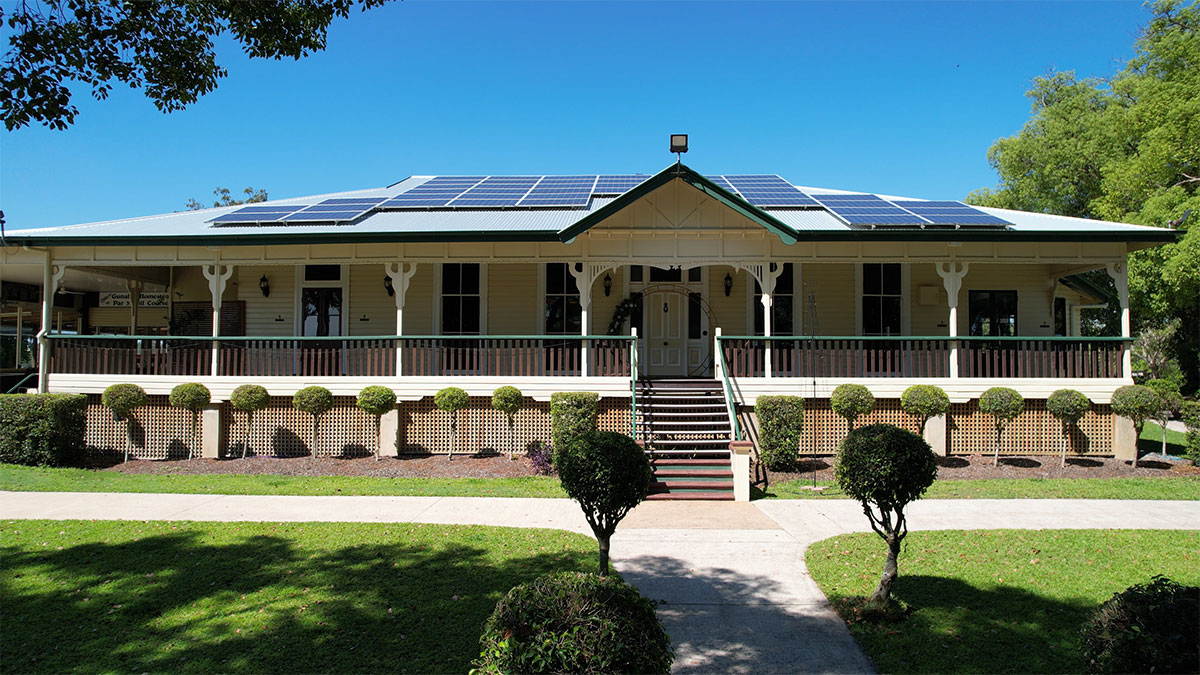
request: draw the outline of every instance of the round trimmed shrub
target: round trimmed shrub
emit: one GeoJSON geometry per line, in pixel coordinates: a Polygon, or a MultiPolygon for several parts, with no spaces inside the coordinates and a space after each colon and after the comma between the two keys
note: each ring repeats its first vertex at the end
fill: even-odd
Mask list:
{"type": "Polygon", "coordinates": [[[440,390],[435,394],[434,401],[437,408],[441,410],[453,413],[458,411],[467,407],[469,403],[469,396],[463,389],[455,387],[448,387],[440,390]]]}
{"type": "Polygon", "coordinates": [[[579,504],[599,543],[600,557],[598,570],[601,575],[607,574],[610,538],[620,520],[647,496],[653,473],[650,463],[644,451],[631,437],[615,432],[592,431],[574,438],[565,446],[555,446],[555,465],[564,491],[579,504]]]}
{"type": "Polygon", "coordinates": [[[804,418],[804,398],[797,396],[759,396],[756,402],[755,411],[759,428],[759,449],[761,461],[771,470],[785,470],[794,466],[798,458],[799,446],[804,418]]]}
{"type": "Polygon", "coordinates": [[[1090,410],[1091,402],[1085,395],[1078,391],[1071,389],[1060,389],[1053,392],[1046,400],[1047,411],[1065,424],[1076,423],[1090,410]]]}
{"type": "Polygon", "coordinates": [[[297,410],[318,416],[330,410],[333,406],[333,396],[329,390],[320,386],[309,386],[296,392],[293,397],[293,407],[297,410]]]}
{"type": "Polygon", "coordinates": [[[514,386],[501,386],[494,391],[491,402],[493,407],[505,415],[508,423],[510,440],[509,447],[509,460],[513,458],[515,442],[514,415],[520,410],[524,400],[522,392],[514,386]]]}
{"type": "Polygon", "coordinates": [[[1081,635],[1081,648],[1089,673],[1195,673],[1200,662],[1200,587],[1185,586],[1157,574],[1147,583],[1135,585],[1117,594],[1097,608],[1085,624],[1081,635]]]}
{"type": "Polygon", "coordinates": [[[994,465],[998,466],[998,460],[1003,432],[1008,423],[1022,413],[1024,409],[1024,399],[1018,392],[1010,388],[1002,387],[993,387],[983,392],[978,401],[978,410],[993,417],[997,434],[994,458],[994,465]]]}
{"type": "Polygon", "coordinates": [[[394,408],[397,401],[397,397],[394,391],[387,387],[379,385],[373,385],[364,388],[359,393],[356,400],[356,404],[358,408],[376,417],[384,415],[394,408]]]}
{"type": "Polygon", "coordinates": [[[231,405],[236,409],[249,413],[264,409],[270,404],[270,395],[264,387],[254,384],[245,384],[234,389],[230,398],[231,405]]]}
{"type": "Polygon", "coordinates": [[[555,448],[565,447],[571,440],[580,435],[597,430],[599,394],[591,392],[556,392],[551,395],[550,409],[552,442],[555,448]]]}
{"type": "Polygon", "coordinates": [[[830,400],[831,407],[835,413],[846,419],[852,430],[858,417],[868,414],[875,408],[875,398],[868,388],[862,385],[846,383],[839,386],[833,391],[830,400]]]}
{"type": "Polygon", "coordinates": [[[211,403],[211,393],[207,387],[200,383],[183,383],[173,388],[169,397],[170,405],[192,411],[200,410],[211,403]]]}
{"type": "Polygon", "coordinates": [[[1181,418],[1186,428],[1187,455],[1195,464],[1200,465],[1200,401],[1185,401],[1181,406],[1181,418]]]}
{"type": "Polygon", "coordinates": [[[1154,417],[1159,411],[1161,404],[1160,396],[1152,389],[1143,385],[1127,385],[1119,388],[1112,394],[1111,405],[1113,412],[1120,416],[1128,418],[1133,422],[1139,436],[1146,420],[1154,417]]]}
{"type": "Polygon", "coordinates": [[[903,411],[918,419],[922,434],[929,419],[946,414],[950,406],[950,399],[943,389],[935,385],[911,385],[901,395],[900,404],[903,411]]]}
{"type": "Polygon", "coordinates": [[[674,659],[669,637],[655,614],[654,604],[639,594],[636,589],[619,579],[576,572],[564,572],[543,576],[512,589],[500,600],[485,624],[480,640],[481,654],[474,664],[480,673],[667,673],[674,659]]]}
{"type": "Polygon", "coordinates": [[[103,391],[101,400],[102,404],[111,410],[117,420],[126,420],[134,410],[146,404],[148,397],[144,390],[139,385],[128,383],[110,385],[103,391]]]}

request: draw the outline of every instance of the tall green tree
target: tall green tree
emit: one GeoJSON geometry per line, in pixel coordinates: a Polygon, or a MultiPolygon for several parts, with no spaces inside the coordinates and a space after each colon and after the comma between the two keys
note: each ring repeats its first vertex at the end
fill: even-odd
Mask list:
{"type": "MultiPolygon", "coordinates": [[[[1200,227],[1195,226],[1200,217],[1200,3],[1162,0],[1150,5],[1151,18],[1135,43],[1135,55],[1121,72],[1109,79],[1077,78],[1073,72],[1059,72],[1036,78],[1027,94],[1032,104],[1031,117],[1019,133],[999,140],[989,149],[988,160],[999,176],[999,186],[971,193],[967,201],[983,205],[1163,227],[1172,225],[1186,232],[1176,243],[1131,253],[1129,262],[1131,305],[1135,330],[1178,320],[1188,329],[1178,331],[1174,348],[1192,391],[1198,386],[1197,355],[1200,351],[1200,227]]],[[[1105,316],[1110,333],[1116,325],[1115,301],[1110,303],[1114,310],[1105,316]]],[[[1106,275],[1099,271],[1094,280],[1111,287],[1106,275]]]]}
{"type": "Polygon", "coordinates": [[[139,89],[164,113],[182,109],[213,90],[227,71],[217,64],[214,40],[227,35],[239,43],[250,58],[298,59],[325,48],[328,28],[334,18],[345,18],[356,5],[365,10],[382,4],[388,0],[44,0],[3,3],[10,8],[0,7],[0,18],[9,33],[8,49],[0,63],[0,115],[9,131],[35,123],[62,130],[73,124],[78,111],[72,100],[71,82],[86,84],[97,101],[107,98],[116,83],[139,89]]]}
{"type": "MultiPolygon", "coordinates": [[[[218,207],[263,202],[268,200],[268,192],[264,189],[257,189],[248,186],[242,190],[244,198],[235,198],[229,189],[224,187],[218,187],[213,190],[213,194],[216,198],[213,203],[212,207],[218,207]]],[[[186,205],[189,210],[200,210],[208,207],[193,198],[188,201],[186,205]]]]}

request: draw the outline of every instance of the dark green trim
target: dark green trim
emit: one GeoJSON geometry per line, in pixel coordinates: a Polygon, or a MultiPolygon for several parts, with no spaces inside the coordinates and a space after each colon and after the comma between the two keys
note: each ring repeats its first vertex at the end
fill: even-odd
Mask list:
{"type": "Polygon", "coordinates": [[[182,246],[327,244],[346,243],[396,243],[493,242],[559,242],[558,232],[550,230],[511,232],[427,232],[407,233],[385,232],[356,232],[341,230],[336,232],[292,234],[281,238],[280,233],[248,234],[212,234],[185,236],[92,236],[74,238],[37,236],[22,237],[18,234],[6,233],[6,239],[10,245],[49,246],[101,246],[178,245],[182,246]]]}
{"type": "Polygon", "coordinates": [[[1131,342],[1133,337],[1105,336],[1084,337],[1068,336],[1010,336],[1000,337],[978,336],[822,336],[791,336],[773,335],[769,337],[763,336],[723,336],[717,338],[718,340],[761,341],[833,341],[831,340],[884,342],[891,341],[931,341],[994,342],[1012,341],[1077,342],[1131,342]]]}
{"type": "Polygon", "coordinates": [[[687,166],[680,163],[668,167],[617,198],[605,206],[593,212],[560,232],[559,239],[565,243],[569,243],[578,236],[600,222],[614,215],[644,196],[675,179],[681,179],[725,204],[730,208],[755,222],[776,235],[787,244],[797,243],[796,231],[779,221],[769,214],[755,207],[739,197],[724,190],[687,166]]]}
{"type": "Polygon", "coordinates": [[[48,339],[67,339],[148,341],[159,340],[235,342],[240,341],[347,341],[396,340],[540,340],[612,341],[633,340],[631,335],[453,335],[391,335],[369,336],[183,336],[157,335],[95,334],[84,335],[57,333],[48,333],[44,336],[48,339]]]}
{"type": "Polygon", "coordinates": [[[1077,274],[1061,278],[1062,283],[1069,288],[1083,294],[1087,295],[1100,302],[1108,302],[1111,298],[1109,293],[1101,287],[1094,284],[1081,275],[1077,274]]]}

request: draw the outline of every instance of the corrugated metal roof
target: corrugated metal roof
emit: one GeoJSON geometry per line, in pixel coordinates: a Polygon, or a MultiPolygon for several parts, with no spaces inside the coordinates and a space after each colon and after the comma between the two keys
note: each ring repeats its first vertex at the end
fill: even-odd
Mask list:
{"type": "MultiPolygon", "coordinates": [[[[615,197],[593,197],[586,209],[483,209],[379,211],[350,224],[276,224],[212,226],[211,219],[238,210],[241,205],[59,227],[8,231],[8,238],[15,241],[30,240],[52,243],[76,240],[169,240],[197,239],[230,241],[244,239],[260,242],[269,239],[337,237],[353,236],[381,240],[392,234],[398,238],[423,237],[427,239],[448,238],[495,237],[544,239],[561,232],[612,202],[615,197]]],[[[1009,232],[1056,234],[1104,233],[1109,236],[1168,236],[1169,231],[1151,227],[992,208],[975,207],[1013,223],[1009,232]]],[[[820,238],[861,235],[864,228],[850,227],[827,211],[816,209],[765,209],[761,209],[803,238],[803,233],[820,233],[820,238]]],[[[421,174],[384,187],[275,200],[261,203],[265,205],[314,204],[325,199],[353,197],[390,197],[407,191],[434,177],[421,174]]],[[[812,194],[843,194],[849,191],[815,187],[799,187],[812,194]]],[[[908,197],[878,195],[890,200],[912,200],[908,197]]],[[[904,230],[919,239],[922,230],[904,230]]],[[[993,230],[997,239],[1003,239],[1004,231],[993,230]]],[[[871,232],[889,232],[889,228],[880,228],[871,232]]],[[[925,232],[947,232],[932,229],[925,232]]]]}

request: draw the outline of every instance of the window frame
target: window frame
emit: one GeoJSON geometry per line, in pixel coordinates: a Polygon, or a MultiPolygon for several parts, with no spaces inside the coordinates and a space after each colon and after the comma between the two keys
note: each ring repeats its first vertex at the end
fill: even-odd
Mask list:
{"type": "MultiPolygon", "coordinates": [[[[480,314],[479,321],[480,331],[478,335],[483,336],[488,334],[487,318],[488,314],[488,278],[489,266],[486,262],[466,261],[447,261],[437,263],[434,279],[434,288],[432,306],[433,330],[435,335],[449,335],[443,332],[442,311],[444,265],[451,264],[473,264],[479,266],[479,284],[480,314]]],[[[476,334],[464,334],[468,337],[476,334]]],[[[463,334],[452,334],[456,336],[463,334]]],[[[460,293],[455,295],[465,295],[460,293]]]]}
{"type": "MultiPolygon", "coordinates": [[[[856,262],[855,267],[855,286],[854,290],[855,310],[855,337],[875,337],[865,335],[863,326],[864,270],[865,265],[876,265],[895,264],[900,265],[901,279],[900,307],[901,311],[901,326],[900,335],[905,336],[911,335],[912,304],[911,299],[911,273],[910,264],[906,262],[886,261],[856,262]]],[[[895,297],[891,294],[879,294],[883,297],[895,297]]]]}

